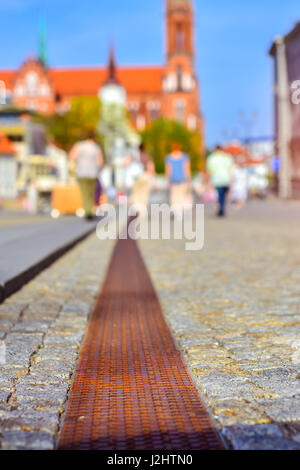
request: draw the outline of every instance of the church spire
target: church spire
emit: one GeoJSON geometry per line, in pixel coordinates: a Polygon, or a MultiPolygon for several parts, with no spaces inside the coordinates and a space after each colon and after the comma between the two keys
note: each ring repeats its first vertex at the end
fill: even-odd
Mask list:
{"type": "Polygon", "coordinates": [[[115,53],[113,45],[110,48],[109,56],[108,69],[108,76],[106,82],[107,83],[112,83],[119,84],[119,82],[117,78],[117,70],[115,57],[115,53]]]}
{"type": "Polygon", "coordinates": [[[46,24],[45,19],[44,17],[40,19],[39,24],[39,33],[38,54],[38,58],[41,63],[45,66],[47,66],[48,59],[47,54],[46,30],[46,24]]]}

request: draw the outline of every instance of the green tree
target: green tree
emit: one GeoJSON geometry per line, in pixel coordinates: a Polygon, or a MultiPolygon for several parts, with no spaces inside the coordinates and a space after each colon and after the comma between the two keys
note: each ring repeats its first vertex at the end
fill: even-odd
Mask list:
{"type": "MultiPolygon", "coordinates": [[[[38,118],[39,122],[43,122],[47,129],[49,137],[54,139],[55,142],[67,151],[78,141],[82,139],[90,131],[97,131],[100,116],[101,104],[99,98],[87,96],[73,98],[71,101],[70,108],[66,113],[62,114],[57,113],[51,116],[41,116],[38,118]]],[[[99,143],[101,144],[102,140],[102,136],[98,134],[99,143]]]]}
{"type": "Polygon", "coordinates": [[[165,168],[164,160],[166,155],[171,152],[171,147],[173,142],[181,143],[183,151],[189,154],[191,159],[191,167],[193,172],[201,170],[203,157],[201,154],[201,135],[197,131],[192,132],[183,124],[177,121],[171,120],[167,118],[159,118],[159,119],[150,124],[141,134],[142,140],[149,154],[153,157],[157,173],[163,173],[165,168]]]}

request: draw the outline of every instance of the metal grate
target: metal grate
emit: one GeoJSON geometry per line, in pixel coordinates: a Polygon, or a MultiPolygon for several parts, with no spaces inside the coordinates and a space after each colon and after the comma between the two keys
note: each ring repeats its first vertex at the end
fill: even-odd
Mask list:
{"type": "Polygon", "coordinates": [[[164,450],[222,449],[223,445],[212,423],[173,339],[163,316],[158,299],[138,248],[135,241],[128,239],[117,242],[102,291],[93,314],[81,352],[68,407],[60,438],[59,449],[72,450],[164,450]]]}

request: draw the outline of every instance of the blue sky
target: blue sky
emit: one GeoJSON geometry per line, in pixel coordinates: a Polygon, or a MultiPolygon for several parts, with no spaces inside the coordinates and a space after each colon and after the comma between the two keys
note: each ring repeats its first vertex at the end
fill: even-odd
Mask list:
{"type": "MultiPolygon", "coordinates": [[[[200,0],[196,0],[196,25],[197,71],[201,84],[202,106],[206,121],[206,136],[209,145],[236,136],[244,136],[245,131],[238,118],[240,110],[248,117],[256,111],[257,117],[251,129],[252,135],[272,134],[273,127],[272,102],[272,62],[267,53],[274,36],[286,33],[300,18],[300,0],[200,0]]],[[[159,64],[164,62],[164,45],[163,0],[0,0],[1,29],[0,68],[18,67],[27,56],[37,51],[38,18],[43,13],[47,19],[49,61],[52,66],[90,65],[104,64],[107,59],[108,44],[112,39],[116,45],[118,61],[122,64],[159,64]]]]}

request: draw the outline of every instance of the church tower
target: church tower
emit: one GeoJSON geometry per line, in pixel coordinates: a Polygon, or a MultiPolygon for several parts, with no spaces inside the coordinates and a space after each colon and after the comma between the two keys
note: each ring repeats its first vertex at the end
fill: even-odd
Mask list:
{"type": "Polygon", "coordinates": [[[164,114],[170,116],[186,124],[189,129],[202,131],[202,124],[201,115],[199,107],[199,91],[198,82],[195,74],[194,57],[195,53],[194,38],[194,2],[191,0],[166,0],[166,56],[167,61],[163,83],[164,97],[164,114]]]}
{"type": "Polygon", "coordinates": [[[175,56],[186,56],[193,60],[194,52],[194,40],[193,36],[194,22],[194,14],[192,2],[189,0],[167,0],[167,48],[168,60],[171,60],[175,56]]]}

